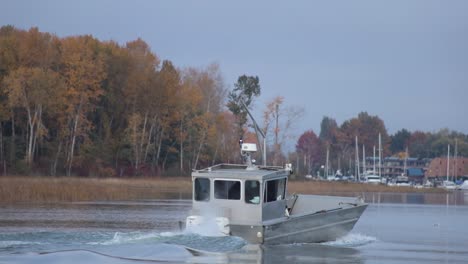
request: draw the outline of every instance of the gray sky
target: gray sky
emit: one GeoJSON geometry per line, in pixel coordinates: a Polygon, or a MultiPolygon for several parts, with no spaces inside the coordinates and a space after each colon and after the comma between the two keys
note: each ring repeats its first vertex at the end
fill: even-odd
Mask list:
{"type": "Polygon", "coordinates": [[[179,66],[205,66],[213,62],[219,63],[227,84],[231,89],[239,74],[259,75],[263,93],[256,104],[258,120],[265,103],[278,95],[284,96],[287,104],[303,107],[306,113],[297,125],[296,134],[312,128],[318,134],[321,118],[326,115],[335,118],[339,124],[363,111],[380,116],[391,134],[401,129],[432,131],[447,128],[468,133],[468,1],[431,1],[427,0],[357,1],[184,1],[170,0],[166,1],[64,0],[50,1],[1,0],[0,25],[10,24],[25,30],[35,25],[42,31],[54,33],[60,36],[91,34],[101,40],[115,40],[122,44],[140,37],[146,41],[161,59],[169,59],[179,66]]]}

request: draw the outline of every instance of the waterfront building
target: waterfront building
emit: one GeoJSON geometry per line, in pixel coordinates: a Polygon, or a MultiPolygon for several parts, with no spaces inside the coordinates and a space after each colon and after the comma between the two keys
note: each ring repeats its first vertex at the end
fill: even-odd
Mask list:
{"type": "MultiPolygon", "coordinates": [[[[450,180],[457,179],[462,179],[468,178],[468,157],[462,157],[452,158],[452,156],[449,160],[450,164],[449,165],[449,171],[448,175],[450,180]]],[[[441,158],[436,158],[432,160],[426,172],[426,177],[429,179],[434,179],[445,180],[447,177],[447,157],[439,157],[441,158]]]]}
{"type": "MultiPolygon", "coordinates": [[[[418,183],[422,182],[424,178],[426,170],[428,169],[432,159],[426,158],[421,159],[417,158],[412,158],[410,157],[406,159],[406,172],[405,169],[405,159],[396,157],[387,157],[382,160],[381,175],[389,180],[394,179],[399,176],[405,175],[409,177],[410,181],[418,183]]],[[[374,161],[374,157],[367,157],[365,166],[368,168],[373,168],[374,161]]],[[[378,157],[375,161],[376,167],[376,174],[378,174],[378,157]]]]}

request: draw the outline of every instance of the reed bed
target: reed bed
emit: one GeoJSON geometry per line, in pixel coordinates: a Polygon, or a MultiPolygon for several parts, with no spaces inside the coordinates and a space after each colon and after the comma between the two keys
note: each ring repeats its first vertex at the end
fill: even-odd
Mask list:
{"type": "Polygon", "coordinates": [[[86,178],[74,178],[64,177],[60,178],[44,177],[0,177],[0,203],[31,202],[60,202],[93,201],[128,200],[145,199],[168,198],[181,198],[181,194],[191,194],[191,181],[189,177],[144,179],[124,179],[108,178],[104,179],[86,178]]]}

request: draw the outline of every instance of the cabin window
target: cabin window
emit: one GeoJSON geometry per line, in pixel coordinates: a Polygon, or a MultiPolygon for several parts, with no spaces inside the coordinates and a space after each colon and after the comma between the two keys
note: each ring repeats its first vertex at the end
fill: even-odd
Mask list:
{"type": "Polygon", "coordinates": [[[215,198],[218,199],[236,200],[240,200],[241,186],[241,185],[240,181],[219,180],[215,180],[214,184],[215,198]]]}
{"type": "Polygon", "coordinates": [[[245,183],[245,202],[251,204],[259,204],[260,202],[260,185],[259,181],[250,180],[246,180],[245,183]]]}
{"type": "Polygon", "coordinates": [[[206,178],[197,178],[196,177],[194,187],[195,185],[195,200],[198,201],[209,201],[210,197],[210,180],[206,178]]]}
{"type": "Polygon", "coordinates": [[[286,180],[284,177],[283,179],[271,180],[266,182],[265,186],[264,195],[264,203],[271,202],[285,199],[285,190],[286,180]]]}

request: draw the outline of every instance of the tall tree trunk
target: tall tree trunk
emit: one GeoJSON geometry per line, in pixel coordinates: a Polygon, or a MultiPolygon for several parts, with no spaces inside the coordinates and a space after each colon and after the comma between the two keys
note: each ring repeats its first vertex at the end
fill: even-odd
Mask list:
{"type": "Polygon", "coordinates": [[[12,111],[12,115],[11,117],[12,123],[12,127],[11,129],[12,135],[10,143],[11,144],[10,151],[10,164],[13,164],[16,160],[16,137],[15,124],[15,120],[14,111],[12,111]]]}
{"type": "Polygon", "coordinates": [[[133,131],[134,143],[133,141],[134,147],[135,162],[134,167],[135,171],[134,174],[136,177],[138,169],[139,165],[139,161],[140,157],[139,158],[140,150],[139,152],[138,134],[138,124],[135,122],[133,126],[133,131]]]}
{"type": "Polygon", "coordinates": [[[32,143],[34,131],[34,122],[32,117],[31,116],[31,111],[28,106],[27,108],[28,118],[28,124],[29,130],[28,128],[26,139],[27,137],[28,146],[27,144],[26,158],[26,162],[29,166],[31,163],[32,147],[32,143]]]}
{"type": "Polygon", "coordinates": [[[195,169],[197,168],[199,157],[202,147],[204,144],[206,133],[206,131],[204,131],[200,140],[200,142],[197,152],[195,161],[193,167],[195,169]]]}
{"type": "Polygon", "coordinates": [[[182,132],[183,134],[182,130],[183,126],[182,124],[182,120],[181,119],[180,126],[180,154],[179,152],[180,160],[180,173],[184,172],[183,171],[183,145],[182,132]]]}
{"type": "Polygon", "coordinates": [[[142,130],[140,142],[139,153],[140,151],[139,155],[141,163],[144,163],[144,160],[141,160],[142,155],[143,157],[143,152],[145,140],[146,137],[145,136],[147,121],[148,117],[148,113],[146,111],[144,118],[143,128],[142,130]]]}
{"type": "Polygon", "coordinates": [[[76,133],[78,125],[79,119],[79,113],[77,113],[74,119],[74,126],[72,130],[72,135],[70,147],[70,151],[67,169],[67,176],[70,176],[71,174],[71,169],[73,161],[74,155],[74,150],[76,139],[76,133]]]}
{"type": "Polygon", "coordinates": [[[156,158],[156,162],[159,163],[160,156],[162,144],[162,140],[164,135],[164,127],[162,127],[157,139],[157,145],[156,158]]]}
{"type": "Polygon", "coordinates": [[[145,150],[143,162],[145,163],[147,162],[147,158],[149,150],[151,140],[155,124],[155,120],[152,122],[151,123],[150,128],[147,139],[145,150]]]}
{"type": "Polygon", "coordinates": [[[55,157],[52,168],[51,173],[52,176],[56,176],[56,172],[58,161],[60,155],[62,143],[61,139],[59,142],[59,144],[55,157]]]}
{"type": "Polygon", "coordinates": [[[36,151],[37,148],[36,148],[38,140],[39,132],[42,125],[42,107],[40,104],[38,107],[37,115],[35,119],[36,129],[35,127],[35,132],[33,135],[33,141],[31,159],[31,164],[34,160],[34,158],[36,151]]]}
{"type": "Polygon", "coordinates": [[[215,164],[217,157],[219,147],[220,143],[219,145],[219,139],[216,144],[215,151],[213,156],[212,163],[211,165],[213,166],[215,164]]]}
{"type": "Polygon", "coordinates": [[[156,153],[157,154],[153,155],[153,166],[157,167],[158,175],[160,175],[161,168],[160,165],[160,160],[162,144],[162,140],[164,136],[164,127],[161,127],[160,132],[155,135],[155,149],[156,153]]]}

